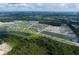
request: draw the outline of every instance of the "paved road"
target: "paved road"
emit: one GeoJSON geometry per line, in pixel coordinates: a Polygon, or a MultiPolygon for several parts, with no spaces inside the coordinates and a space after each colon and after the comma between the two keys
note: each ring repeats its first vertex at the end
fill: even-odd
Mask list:
{"type": "Polygon", "coordinates": [[[75,37],[70,37],[66,35],[58,34],[59,33],[49,32],[44,31],[40,33],[43,34],[48,35],[60,38],[69,40],[74,42],[78,42],[78,39],[75,37]]]}

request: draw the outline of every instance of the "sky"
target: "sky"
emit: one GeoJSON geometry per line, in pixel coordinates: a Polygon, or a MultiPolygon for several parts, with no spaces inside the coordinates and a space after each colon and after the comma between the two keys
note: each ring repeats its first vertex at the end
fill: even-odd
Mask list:
{"type": "Polygon", "coordinates": [[[58,12],[64,12],[66,11],[69,12],[67,11],[72,12],[78,12],[79,10],[79,3],[0,3],[0,12],[11,11],[51,11],[49,12],[53,11],[58,12]]]}

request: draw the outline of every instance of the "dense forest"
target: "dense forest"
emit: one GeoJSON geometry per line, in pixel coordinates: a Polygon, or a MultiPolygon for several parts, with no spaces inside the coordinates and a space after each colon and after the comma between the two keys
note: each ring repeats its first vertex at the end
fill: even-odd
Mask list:
{"type": "Polygon", "coordinates": [[[6,54],[13,55],[67,55],[65,54],[69,55],[73,54],[71,55],[75,54],[79,54],[79,47],[73,44],[74,43],[69,43],[69,42],[64,40],[63,38],[61,41],[61,39],[53,37],[44,36],[36,34],[34,34],[32,33],[31,35],[27,36],[23,36],[19,35],[21,36],[17,35],[12,35],[6,34],[8,35],[2,35],[1,37],[3,41],[3,42],[7,42],[9,44],[13,47],[11,51],[8,53],[6,54]]]}

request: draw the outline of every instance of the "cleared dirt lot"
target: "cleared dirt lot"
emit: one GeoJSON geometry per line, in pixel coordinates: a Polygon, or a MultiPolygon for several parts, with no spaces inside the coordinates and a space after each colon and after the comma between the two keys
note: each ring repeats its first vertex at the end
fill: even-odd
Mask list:
{"type": "Polygon", "coordinates": [[[4,43],[0,45],[0,55],[6,54],[8,52],[13,48],[6,43],[4,43]]]}

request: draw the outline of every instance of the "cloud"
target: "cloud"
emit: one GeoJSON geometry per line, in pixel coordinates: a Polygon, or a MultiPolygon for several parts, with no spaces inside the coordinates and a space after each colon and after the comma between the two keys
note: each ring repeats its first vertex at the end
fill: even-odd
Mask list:
{"type": "Polygon", "coordinates": [[[79,6],[78,8],[79,4],[77,3],[0,3],[0,11],[79,11],[79,6]]]}

